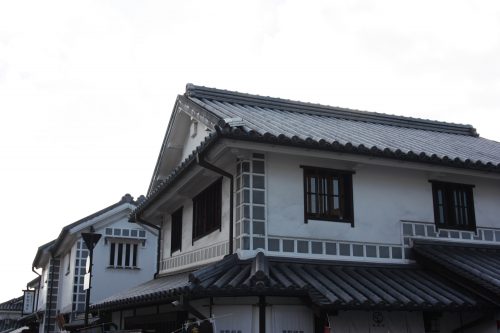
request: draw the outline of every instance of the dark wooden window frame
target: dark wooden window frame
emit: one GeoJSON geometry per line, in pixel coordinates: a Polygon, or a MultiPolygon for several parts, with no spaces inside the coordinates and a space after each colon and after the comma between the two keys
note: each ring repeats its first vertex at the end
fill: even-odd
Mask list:
{"type": "Polygon", "coordinates": [[[474,185],[430,180],[432,186],[433,200],[434,216],[436,229],[444,229],[463,230],[476,231],[476,226],[473,191],[474,185]],[[459,207],[455,205],[452,192],[457,190],[462,193],[463,197],[459,199],[460,203],[459,207]],[[457,218],[457,214],[462,215],[463,216],[457,218]],[[440,190],[442,194],[440,198],[439,194],[440,190]],[[439,209],[442,205],[442,211],[439,209]]]}
{"type": "Polygon", "coordinates": [[[222,201],[222,177],[221,177],[207,187],[192,199],[193,201],[193,221],[192,236],[193,242],[217,230],[221,231],[222,201]]]}
{"type": "Polygon", "coordinates": [[[171,214],[171,242],[170,240],[171,247],[170,252],[171,254],[176,251],[181,251],[182,243],[182,223],[183,207],[181,207],[171,214]]]}
{"type": "MultiPolygon", "coordinates": [[[[304,207],[304,222],[308,224],[308,220],[317,220],[338,222],[345,223],[350,223],[353,228],[354,224],[353,188],[352,176],[356,172],[348,170],[342,170],[308,166],[300,166],[303,170],[303,185],[304,207]],[[309,180],[311,176],[326,178],[330,180],[334,178],[339,179],[339,193],[335,194],[332,188],[331,182],[327,182],[326,194],[318,191],[318,196],[326,196],[330,207],[333,207],[333,197],[339,197],[339,205],[343,211],[343,218],[340,218],[331,212],[326,214],[316,213],[317,214],[309,213],[309,194],[313,192],[308,191],[309,185],[309,180]]],[[[320,200],[316,199],[316,205],[318,206],[320,200]]]]}
{"type": "Polygon", "coordinates": [[[134,242],[122,241],[124,242],[116,241],[110,241],[110,248],[108,260],[108,267],[113,268],[132,268],[137,269],[137,260],[139,248],[138,243],[134,242]]]}

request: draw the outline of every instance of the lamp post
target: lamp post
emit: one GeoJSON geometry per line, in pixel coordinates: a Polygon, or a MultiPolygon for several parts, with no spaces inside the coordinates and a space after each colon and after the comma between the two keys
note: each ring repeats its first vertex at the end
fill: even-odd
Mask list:
{"type": "Polygon", "coordinates": [[[88,264],[88,272],[87,270],[88,278],[88,287],[86,291],[85,319],[84,324],[86,328],[88,325],[89,308],[90,300],[90,295],[92,275],[93,257],[93,251],[97,243],[102,235],[95,233],[93,227],[90,227],[90,232],[81,234],[84,241],[89,251],[88,264]]]}

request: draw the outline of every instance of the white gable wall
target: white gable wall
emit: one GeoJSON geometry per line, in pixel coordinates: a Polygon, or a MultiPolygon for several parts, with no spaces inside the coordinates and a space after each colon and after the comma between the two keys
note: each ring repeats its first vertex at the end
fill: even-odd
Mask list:
{"type": "Polygon", "coordinates": [[[93,274],[91,294],[91,303],[95,303],[121,291],[125,290],[152,279],[156,270],[156,264],[157,236],[147,229],[138,224],[128,222],[128,218],[126,217],[114,223],[106,225],[96,230],[96,232],[102,234],[102,238],[99,241],[94,250],[93,267],[93,274]],[[145,230],[146,239],[144,247],[141,242],[138,246],[137,269],[117,268],[109,268],[110,242],[105,242],[106,234],[106,228],[130,229],[136,229],[145,230]]]}

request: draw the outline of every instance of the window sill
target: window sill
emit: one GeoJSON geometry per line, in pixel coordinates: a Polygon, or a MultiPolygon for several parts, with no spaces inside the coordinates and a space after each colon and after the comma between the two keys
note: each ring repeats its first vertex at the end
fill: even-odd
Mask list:
{"type": "Polygon", "coordinates": [[[310,221],[330,222],[333,222],[349,224],[353,227],[354,227],[354,221],[350,220],[344,220],[332,218],[320,218],[310,217],[306,217],[304,221],[306,224],[310,221]]]}
{"type": "Polygon", "coordinates": [[[453,226],[441,225],[435,224],[436,231],[442,230],[461,231],[467,231],[477,233],[477,227],[475,226],[453,226]]]}
{"type": "Polygon", "coordinates": [[[221,227],[218,227],[214,229],[208,231],[202,235],[195,237],[193,237],[193,239],[192,243],[193,243],[207,236],[216,232],[217,231],[221,232],[221,227]]]}
{"type": "Polygon", "coordinates": [[[107,266],[107,269],[111,269],[124,270],[140,270],[140,268],[138,267],[130,267],[114,266],[107,266]]]}

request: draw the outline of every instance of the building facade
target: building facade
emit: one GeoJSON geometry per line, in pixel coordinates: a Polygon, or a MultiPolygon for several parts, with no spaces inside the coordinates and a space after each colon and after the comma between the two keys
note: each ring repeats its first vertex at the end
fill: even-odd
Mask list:
{"type": "Polygon", "coordinates": [[[194,320],[200,325],[211,322],[219,332],[324,332],[326,326],[333,332],[496,332],[498,315],[500,270],[500,221],[500,144],[480,137],[472,126],[395,116],[292,101],[189,85],[185,94],[178,96],[153,175],[147,197],[132,213],[130,221],[160,228],[161,240],[157,277],[139,286],[112,296],[94,305],[94,309],[123,329],[148,329],[165,332],[173,331],[194,320]]]}
{"type": "MultiPolygon", "coordinates": [[[[35,308],[33,314],[22,320],[27,323],[37,322],[39,332],[54,332],[77,329],[84,324],[83,315],[86,309],[86,276],[88,268],[89,251],[81,233],[93,233],[102,235],[93,250],[92,281],[90,291],[90,304],[100,301],[122,290],[130,288],[152,278],[155,272],[157,241],[157,231],[147,227],[128,222],[128,217],[142,199],[134,200],[128,193],[118,202],[78,221],[64,227],[56,239],[40,247],[33,262],[33,267],[41,271],[38,285],[33,283],[32,287],[35,291],[35,308]]],[[[90,323],[96,322],[99,318],[94,318],[90,314],[90,323]]]]}

